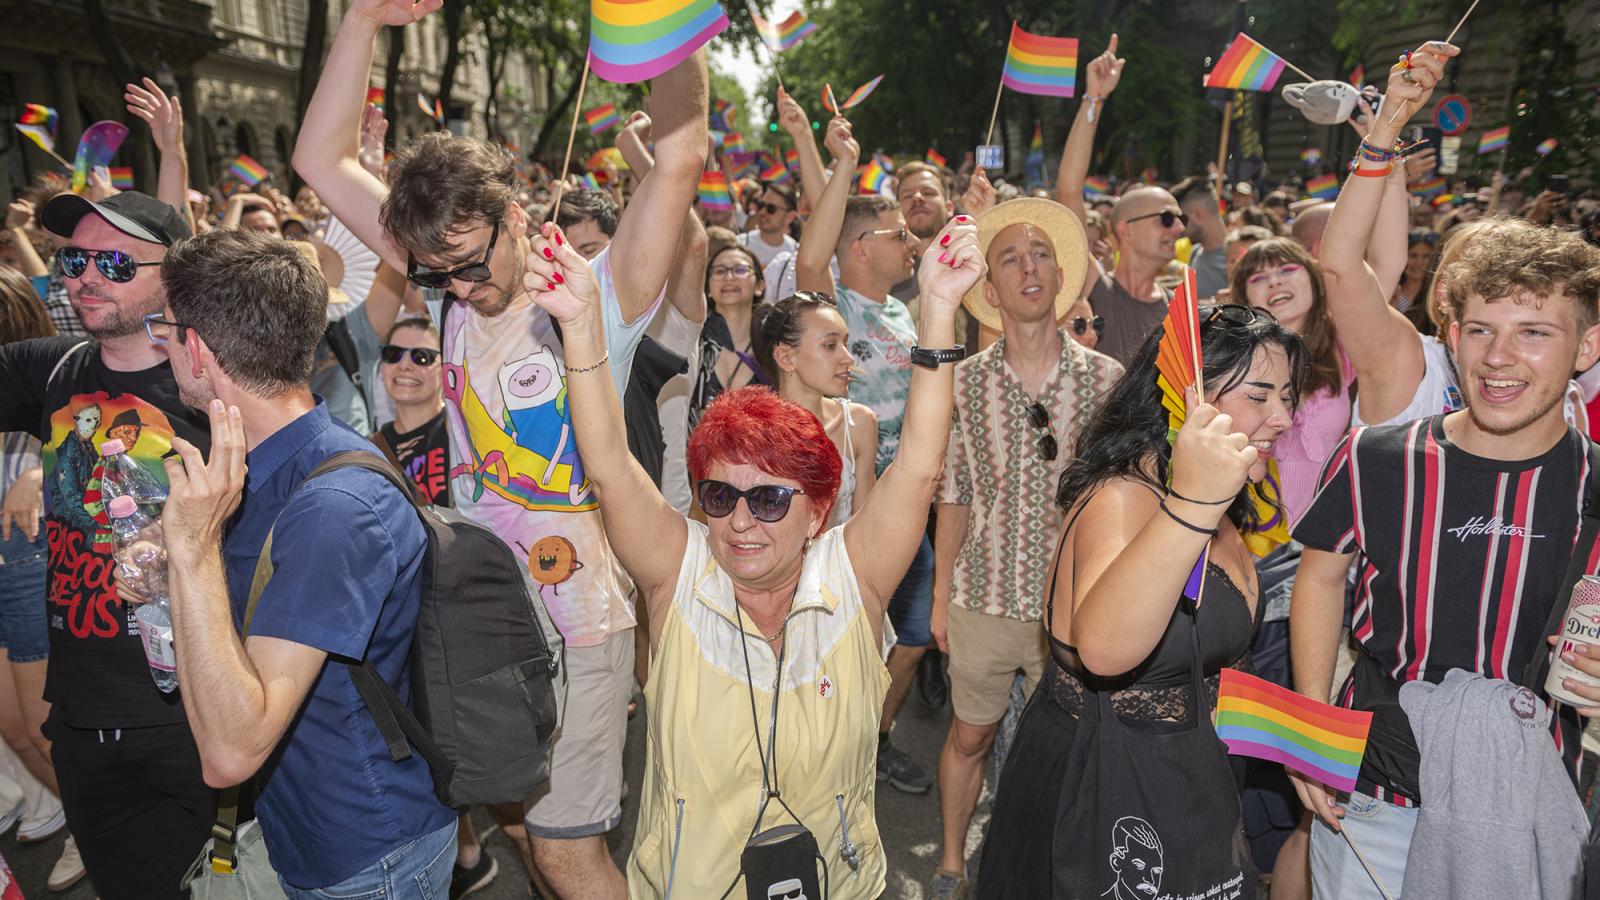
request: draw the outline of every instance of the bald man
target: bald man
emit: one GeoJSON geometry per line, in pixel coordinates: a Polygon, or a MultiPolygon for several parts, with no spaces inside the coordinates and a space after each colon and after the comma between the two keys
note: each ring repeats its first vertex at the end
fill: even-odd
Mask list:
{"type": "Polygon", "coordinates": [[[1299,212],[1296,216],[1291,227],[1291,237],[1305,248],[1314,257],[1320,258],[1323,236],[1335,205],[1333,202],[1321,202],[1299,212]]]}
{"type": "Polygon", "coordinates": [[[1171,193],[1159,187],[1145,186],[1132,189],[1117,200],[1108,222],[1116,237],[1120,255],[1114,272],[1106,275],[1091,258],[1088,297],[1095,314],[1103,318],[1107,327],[1096,349],[1126,365],[1163,318],[1171,292],[1156,283],[1157,274],[1175,257],[1175,244],[1187,228],[1188,217],[1171,193]]]}

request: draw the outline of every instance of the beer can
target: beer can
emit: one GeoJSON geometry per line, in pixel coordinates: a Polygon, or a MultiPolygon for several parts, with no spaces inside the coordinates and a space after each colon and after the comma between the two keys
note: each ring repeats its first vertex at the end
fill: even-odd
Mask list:
{"type": "Polygon", "coordinates": [[[1572,651],[1577,644],[1587,644],[1600,650],[1600,576],[1585,575],[1574,585],[1551,667],[1545,686],[1546,693],[1552,698],[1572,706],[1583,707],[1596,706],[1596,702],[1572,693],[1564,687],[1563,680],[1569,679],[1589,687],[1600,689],[1600,679],[1586,674],[1562,659],[1560,655],[1572,651]]]}

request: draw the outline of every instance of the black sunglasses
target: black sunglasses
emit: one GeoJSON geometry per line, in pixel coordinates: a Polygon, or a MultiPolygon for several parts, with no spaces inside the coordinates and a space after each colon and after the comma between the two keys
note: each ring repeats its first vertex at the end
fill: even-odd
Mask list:
{"type": "Polygon", "coordinates": [[[115,250],[92,250],[68,246],[57,251],[57,258],[62,274],[67,278],[76,279],[84,275],[91,257],[99,273],[111,282],[124,283],[133,281],[141,267],[162,265],[160,261],[148,262],[138,262],[129,254],[115,250]]]}
{"type": "Polygon", "coordinates": [[[708,479],[699,481],[696,486],[697,494],[701,507],[709,517],[724,518],[733,512],[740,498],[744,498],[750,513],[756,520],[767,523],[779,522],[787,515],[794,495],[805,493],[800,488],[777,485],[758,485],[744,491],[722,481],[708,479]]]}
{"type": "Polygon", "coordinates": [[[1071,319],[1071,326],[1074,333],[1079,336],[1083,336],[1092,327],[1097,337],[1103,336],[1106,326],[1106,322],[1102,316],[1096,315],[1091,318],[1076,316],[1071,319]]]}
{"type": "Polygon", "coordinates": [[[1276,318],[1269,310],[1238,304],[1220,304],[1209,308],[1209,313],[1206,307],[1201,307],[1201,311],[1206,313],[1203,325],[1209,325],[1220,320],[1229,325],[1248,326],[1261,317],[1276,322],[1276,318]]]}
{"type": "Polygon", "coordinates": [[[412,362],[419,367],[429,367],[435,363],[441,355],[439,350],[419,347],[409,348],[396,345],[383,345],[380,349],[381,358],[384,363],[391,364],[398,364],[408,352],[412,362]]]}
{"type": "Polygon", "coordinates": [[[1187,214],[1181,212],[1175,213],[1169,210],[1129,218],[1126,222],[1131,223],[1146,219],[1159,217],[1162,228],[1171,228],[1175,222],[1182,223],[1186,228],[1190,222],[1187,214]]]}
{"type": "Polygon", "coordinates": [[[492,228],[490,239],[480,261],[466,264],[449,270],[419,270],[414,259],[408,254],[406,278],[416,284],[426,288],[446,288],[454,280],[478,283],[489,280],[492,276],[489,265],[493,250],[497,242],[500,225],[497,221],[492,228]]]}
{"type": "Polygon", "coordinates": [[[1055,460],[1058,454],[1058,446],[1055,438],[1050,431],[1050,418],[1048,410],[1040,402],[1036,401],[1026,409],[1031,426],[1046,432],[1038,439],[1037,448],[1041,460],[1049,462],[1055,460]]]}
{"type": "Polygon", "coordinates": [[[769,202],[761,201],[754,202],[754,207],[764,211],[769,214],[773,214],[791,211],[786,207],[781,206],[769,202]]]}

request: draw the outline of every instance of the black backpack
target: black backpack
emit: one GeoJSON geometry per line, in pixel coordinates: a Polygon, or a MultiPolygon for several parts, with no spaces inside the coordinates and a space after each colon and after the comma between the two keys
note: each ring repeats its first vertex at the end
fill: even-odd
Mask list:
{"type": "MultiPolygon", "coordinates": [[[[410,655],[413,714],[369,661],[344,661],[350,675],[396,762],[409,758],[413,747],[429,764],[438,800],[451,807],[521,801],[548,778],[551,739],[558,726],[566,688],[561,639],[531,582],[526,568],[493,532],[451,510],[418,503],[410,482],[379,456],[365,451],[346,451],[324,461],[300,484],[337,469],[361,468],[384,476],[413,503],[429,537],[422,568],[421,604],[410,655]]],[[[270,530],[253,576],[246,614],[247,623],[272,571],[270,530]]]]}

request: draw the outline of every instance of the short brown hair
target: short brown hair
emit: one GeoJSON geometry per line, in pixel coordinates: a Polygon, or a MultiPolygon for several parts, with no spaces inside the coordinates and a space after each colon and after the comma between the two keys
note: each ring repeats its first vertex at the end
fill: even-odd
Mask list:
{"type": "Polygon", "coordinates": [[[411,253],[437,255],[449,253],[448,237],[481,224],[501,224],[508,204],[514,202],[518,188],[513,155],[498,145],[435,131],[413,140],[398,151],[388,170],[389,192],[379,213],[384,228],[401,248],[411,253]]]}
{"type": "Polygon", "coordinates": [[[907,179],[915,175],[924,173],[933,175],[941,186],[947,201],[954,199],[955,195],[955,188],[953,175],[946,168],[938,167],[923,161],[915,160],[900,167],[896,173],[897,182],[896,189],[897,197],[899,185],[904,183],[907,179]]]}
{"type": "Polygon", "coordinates": [[[176,319],[196,329],[225,372],[242,387],[261,397],[273,397],[310,383],[314,353],[327,325],[328,285],[312,263],[290,241],[258,232],[221,228],[183,241],[168,249],[160,270],[167,301],[176,319]]]}
{"type": "Polygon", "coordinates": [[[847,199],[845,212],[838,242],[840,246],[846,246],[855,241],[862,232],[871,229],[879,215],[885,212],[899,210],[901,206],[896,199],[877,194],[852,196],[847,199]]]}
{"type": "Polygon", "coordinates": [[[1522,304],[1527,297],[1543,297],[1558,293],[1574,301],[1579,331],[1585,331],[1600,321],[1600,251],[1572,232],[1552,227],[1541,227],[1519,219],[1494,220],[1472,233],[1458,255],[1440,272],[1445,281],[1446,301],[1459,321],[1468,297],[1475,295],[1488,299],[1507,298],[1522,304]]]}

